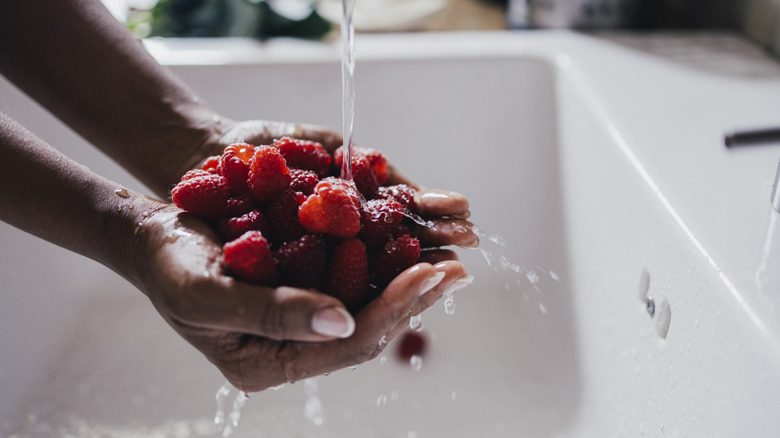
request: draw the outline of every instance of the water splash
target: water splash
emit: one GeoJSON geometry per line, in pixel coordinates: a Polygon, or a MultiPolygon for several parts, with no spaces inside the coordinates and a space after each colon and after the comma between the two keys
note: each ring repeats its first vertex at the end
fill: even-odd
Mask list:
{"type": "Polygon", "coordinates": [[[410,364],[412,368],[412,370],[416,372],[420,372],[422,368],[423,364],[423,358],[419,355],[413,355],[410,359],[410,364]]]}
{"type": "Polygon", "coordinates": [[[324,418],[322,404],[319,394],[319,385],[318,378],[309,378],[304,381],[304,391],[306,396],[306,400],[304,408],[304,415],[306,419],[310,421],[316,426],[321,426],[324,422],[324,418]]]}
{"type": "Polygon", "coordinates": [[[352,177],[351,159],[352,154],[354,127],[354,111],[355,97],[354,82],[355,60],[354,27],[353,20],[354,0],[342,0],[341,40],[342,50],[342,131],[344,146],[344,154],[342,163],[341,178],[351,181],[352,177]]]}
{"type": "Polygon", "coordinates": [[[388,399],[386,395],[382,394],[377,399],[377,400],[376,404],[378,409],[384,409],[387,404],[388,399]]]}
{"type": "Polygon", "coordinates": [[[449,293],[445,295],[444,304],[444,309],[446,314],[449,315],[453,315],[455,314],[457,310],[457,306],[455,303],[454,298],[454,294],[450,293],[449,293]]]}
{"type": "Polygon", "coordinates": [[[226,381],[216,393],[217,410],[214,419],[214,425],[220,433],[223,438],[230,437],[234,432],[238,426],[242,410],[247,401],[250,395],[235,388],[233,385],[226,381]],[[226,407],[232,395],[233,397],[231,411],[227,414],[226,407]]]}
{"type": "Polygon", "coordinates": [[[411,329],[418,332],[422,330],[423,326],[422,321],[422,314],[418,314],[411,317],[410,316],[409,325],[410,329],[411,329]]]}

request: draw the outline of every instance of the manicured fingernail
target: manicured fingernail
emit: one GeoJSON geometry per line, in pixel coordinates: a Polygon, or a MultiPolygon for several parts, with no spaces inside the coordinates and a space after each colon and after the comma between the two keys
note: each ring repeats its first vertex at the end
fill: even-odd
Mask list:
{"type": "Polygon", "coordinates": [[[479,236],[475,234],[474,233],[474,237],[471,242],[465,243],[461,246],[465,248],[475,248],[479,247],[480,241],[479,236]]]}
{"type": "Polygon", "coordinates": [[[351,315],[344,309],[340,307],[328,307],[316,311],[312,319],[311,325],[313,331],[319,334],[327,336],[332,336],[342,338],[346,338],[352,335],[355,329],[355,322],[351,315]]]}
{"type": "Polygon", "coordinates": [[[458,290],[462,289],[469,285],[473,283],[474,277],[470,275],[467,275],[463,277],[450,284],[444,293],[446,295],[450,295],[454,293],[458,290]]]}
{"type": "Polygon", "coordinates": [[[431,276],[424,284],[419,293],[419,295],[422,295],[429,291],[440,283],[445,276],[445,272],[438,272],[431,276]]]}

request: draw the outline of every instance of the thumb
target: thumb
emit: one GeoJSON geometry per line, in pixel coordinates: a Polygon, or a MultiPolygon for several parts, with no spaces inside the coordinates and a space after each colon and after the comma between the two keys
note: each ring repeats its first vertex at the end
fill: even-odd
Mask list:
{"type": "Polygon", "coordinates": [[[340,301],[335,298],[315,291],[288,287],[268,288],[256,287],[240,282],[232,282],[230,290],[211,290],[198,292],[199,300],[192,300],[183,315],[178,315],[183,321],[193,325],[223,330],[256,335],[276,340],[287,340],[317,342],[350,337],[355,329],[355,321],[340,301]]]}

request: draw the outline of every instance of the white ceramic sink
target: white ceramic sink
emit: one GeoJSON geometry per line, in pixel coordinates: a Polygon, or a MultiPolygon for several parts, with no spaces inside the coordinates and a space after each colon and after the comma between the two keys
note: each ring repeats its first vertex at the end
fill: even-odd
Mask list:
{"type": "MultiPolygon", "coordinates": [[[[396,359],[394,343],[381,358],[360,367],[254,395],[245,406],[236,437],[412,437],[775,436],[780,426],[780,275],[775,220],[769,199],[780,148],[770,146],[727,152],[720,137],[729,129],[780,124],[780,76],[751,79],[695,70],[597,38],[565,32],[503,33],[364,36],[357,41],[356,100],[356,142],[383,150],[397,166],[421,184],[460,191],[471,199],[472,219],[484,231],[483,250],[458,252],[476,282],[456,295],[457,313],[448,316],[441,304],[423,314],[424,332],[431,344],[419,371],[396,359]],[[651,318],[639,293],[645,283],[657,309],[651,318]],[[665,340],[656,328],[671,314],[665,340]]],[[[215,393],[224,381],[216,369],[169,329],[142,294],[101,266],[0,224],[0,284],[4,284],[0,320],[0,436],[59,437],[214,436],[215,393]]],[[[216,41],[147,41],[150,51],[189,82],[199,96],[230,117],[300,121],[341,127],[339,48],[328,44],[277,41],[266,44],[241,40],[216,41]]],[[[72,157],[120,183],[139,189],[141,185],[2,81],[0,85],[0,108],[72,157]]]]}

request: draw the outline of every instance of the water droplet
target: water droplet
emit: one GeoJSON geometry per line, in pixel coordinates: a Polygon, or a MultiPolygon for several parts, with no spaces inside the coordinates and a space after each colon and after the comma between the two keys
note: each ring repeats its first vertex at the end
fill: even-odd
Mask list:
{"type": "Polygon", "coordinates": [[[268,388],[272,391],[278,391],[284,388],[285,387],[285,383],[282,383],[282,384],[268,388]]]}
{"type": "Polygon", "coordinates": [[[130,196],[129,192],[124,188],[118,188],[114,190],[114,193],[120,197],[125,198],[129,198],[130,196]]]}
{"type": "Polygon", "coordinates": [[[193,103],[197,104],[201,102],[201,99],[197,96],[193,96],[192,101],[193,103]]]}
{"type": "Polygon", "coordinates": [[[487,239],[494,243],[500,247],[506,247],[507,245],[506,241],[500,236],[498,235],[490,235],[487,239]]]}
{"type": "Polygon", "coordinates": [[[560,279],[558,274],[555,271],[551,270],[549,272],[550,277],[554,280],[557,281],[560,279]]]}
{"type": "Polygon", "coordinates": [[[418,314],[411,317],[410,318],[409,323],[409,327],[413,330],[420,331],[418,330],[422,325],[422,318],[421,314],[418,314]]]}
{"type": "Polygon", "coordinates": [[[221,120],[220,116],[216,115],[215,115],[213,116],[212,117],[212,121],[216,123],[217,124],[221,124],[221,120]]]}
{"type": "Polygon", "coordinates": [[[240,391],[234,387],[229,382],[225,382],[222,387],[216,393],[217,409],[214,419],[214,425],[224,438],[230,437],[238,426],[242,410],[249,396],[247,393],[240,391]],[[230,413],[226,415],[226,405],[228,400],[232,394],[236,394],[232,404],[232,408],[230,413]]]}
{"type": "Polygon", "coordinates": [[[379,396],[376,403],[378,409],[382,409],[386,406],[387,402],[387,396],[383,394],[379,396]]]}
{"type": "Polygon", "coordinates": [[[656,330],[658,334],[662,339],[666,339],[669,330],[671,319],[671,309],[668,301],[664,298],[660,306],[657,310],[656,325],[656,330]]]}
{"type": "Polygon", "coordinates": [[[457,394],[455,390],[452,390],[450,397],[450,399],[453,403],[454,402],[457,400],[457,394]]]}
{"type": "Polygon", "coordinates": [[[648,296],[650,283],[650,278],[649,274],[647,270],[643,270],[640,277],[639,288],[639,298],[641,302],[645,302],[648,296]]]}
{"type": "Polygon", "coordinates": [[[655,303],[653,298],[648,296],[646,300],[646,309],[648,313],[651,317],[653,317],[655,312],[655,303]]]}
{"type": "Polygon", "coordinates": [[[455,314],[457,310],[457,306],[455,303],[453,294],[448,294],[445,296],[444,305],[445,313],[448,315],[453,315],[455,314]]]}
{"type": "Polygon", "coordinates": [[[399,399],[399,395],[397,390],[393,390],[391,391],[390,400],[392,401],[396,401],[399,399]]]}
{"type": "Polygon", "coordinates": [[[389,342],[388,338],[384,335],[383,335],[378,342],[378,346],[380,349],[384,349],[388,343],[389,342]]]}
{"type": "Polygon", "coordinates": [[[527,278],[531,284],[537,284],[539,281],[539,276],[535,271],[531,270],[526,275],[527,278]]]}
{"type": "Polygon", "coordinates": [[[349,370],[353,370],[353,371],[357,369],[358,369],[359,365],[360,364],[355,364],[348,367],[349,370]]]}
{"type": "Polygon", "coordinates": [[[385,365],[387,363],[388,359],[389,358],[385,355],[382,355],[379,360],[380,365],[385,365]]]}
{"type": "Polygon", "coordinates": [[[540,312],[544,315],[546,315],[548,311],[545,305],[541,303],[538,304],[540,312]]]}
{"type": "Polygon", "coordinates": [[[312,378],[304,380],[304,391],[307,397],[304,408],[304,417],[309,420],[316,426],[320,426],[324,423],[324,419],[322,411],[322,404],[318,394],[318,383],[316,378],[312,378]]]}
{"type": "Polygon", "coordinates": [[[410,364],[414,372],[420,372],[422,368],[423,362],[423,360],[421,356],[417,355],[413,355],[410,359],[410,364]]]}

